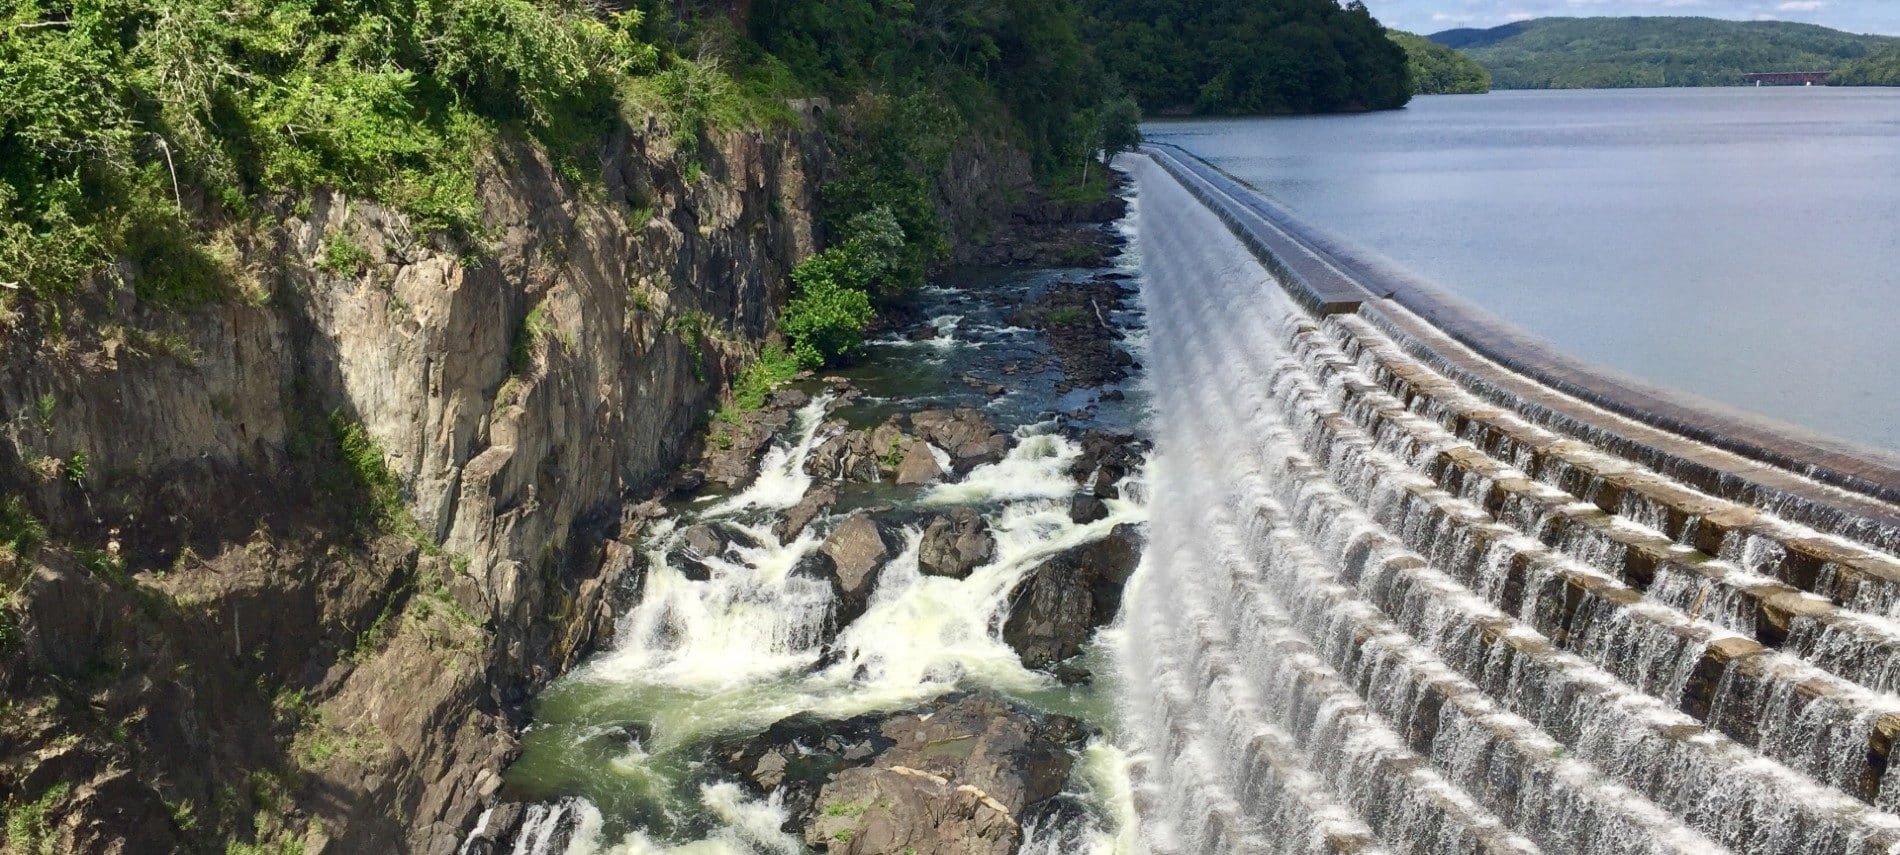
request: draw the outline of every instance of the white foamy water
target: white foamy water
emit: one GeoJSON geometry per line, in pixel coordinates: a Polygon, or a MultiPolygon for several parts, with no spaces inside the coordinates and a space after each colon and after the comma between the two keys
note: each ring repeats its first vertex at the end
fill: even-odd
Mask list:
{"type": "MultiPolygon", "coordinates": [[[[1362,317],[1314,318],[1295,305],[1223,224],[1147,158],[1129,159],[1141,185],[1140,245],[1150,326],[1145,360],[1155,400],[1151,546],[1111,640],[1123,668],[1123,703],[1141,827],[1158,852],[1631,853],[1874,853],[1900,850],[1900,819],[1882,807],[1900,799],[1885,776],[1883,722],[1895,724],[1885,597],[1866,595],[1860,614],[1797,591],[1779,575],[1780,552],[1757,547],[1706,557],[1686,542],[1702,512],[1725,504],[1468,396],[1362,317]],[[1755,634],[1757,598],[1773,594],[1805,610],[1780,647],[1734,648],[1755,634]],[[1607,477],[1689,497],[1690,511],[1600,499],[1591,492],[1607,477]],[[1632,573],[1649,553],[1667,557],[1645,576],[1632,573]],[[1747,655],[1713,659],[1717,643],[1747,655]]],[[[1768,511],[1749,537],[1812,536],[1768,511]]],[[[1863,556],[1871,547],[1824,537],[1841,554],[1863,556]]]]}

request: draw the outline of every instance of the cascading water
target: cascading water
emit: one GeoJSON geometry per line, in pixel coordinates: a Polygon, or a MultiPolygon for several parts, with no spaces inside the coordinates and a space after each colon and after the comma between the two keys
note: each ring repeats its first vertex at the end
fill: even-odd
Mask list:
{"type": "MultiPolygon", "coordinates": [[[[1070,504],[1079,489],[1071,468],[1083,450],[1073,431],[1080,394],[1056,387],[1054,372],[1016,371],[1015,365],[1052,364],[1046,345],[1007,319],[1020,298],[978,300],[957,287],[926,288],[935,337],[875,341],[863,366],[847,375],[864,395],[850,401],[820,388],[777,438],[746,489],[685,506],[649,527],[641,544],[647,567],[636,603],[618,622],[614,645],[551,687],[541,698],[510,781],[516,795],[537,801],[512,846],[522,855],[671,852],[718,853],[795,853],[808,851],[803,839],[782,829],[790,815],[778,792],[762,799],[712,769],[707,747],[805,712],[830,720],[907,707],[963,688],[991,689],[1045,710],[1076,716],[1106,731],[1077,757],[1067,787],[1087,811],[1026,818],[1021,851],[1046,855],[1138,852],[1127,756],[1112,743],[1114,674],[1106,644],[1088,654],[1094,688],[1070,689],[1025,666],[1001,636],[1013,592],[1047,559],[1146,519],[1145,475],[1138,467],[1120,479],[1099,520],[1075,522],[1070,504]],[[979,405],[1014,435],[1006,455],[947,482],[907,492],[888,484],[833,484],[844,499],[785,544],[774,529],[816,484],[806,464],[846,417],[869,422],[922,405],[979,405]],[[903,521],[861,613],[839,626],[840,603],[830,582],[802,568],[843,520],[865,507],[903,521]],[[921,516],[976,509],[994,543],[989,558],[961,578],[920,572],[921,516]],[[960,377],[1007,363],[1015,376],[1006,395],[970,390],[960,377]],[[707,530],[718,534],[712,555],[694,551],[691,573],[677,558],[705,543],[707,530]]],[[[1136,427],[1145,395],[1132,386],[1111,408],[1104,425],[1136,427]]],[[[1045,288],[1059,275],[1029,272],[975,283],[973,287],[1045,288]]],[[[946,472],[952,463],[944,449],[929,449],[946,472]]],[[[1121,261],[1125,274],[1136,275],[1132,252],[1121,261]]]]}
{"type": "Polygon", "coordinates": [[[1354,314],[1316,317],[1295,303],[1226,224],[1151,158],[1128,159],[1138,181],[1156,444],[1150,550],[1124,604],[1122,696],[1145,835],[1157,852],[1274,852],[1866,853],[1900,851],[1900,781],[1887,780],[1887,756],[1900,725],[1893,604],[1900,563],[1875,539],[1863,542],[1707,493],[1538,424],[1458,386],[1447,366],[1418,356],[1383,322],[1354,314]]]}

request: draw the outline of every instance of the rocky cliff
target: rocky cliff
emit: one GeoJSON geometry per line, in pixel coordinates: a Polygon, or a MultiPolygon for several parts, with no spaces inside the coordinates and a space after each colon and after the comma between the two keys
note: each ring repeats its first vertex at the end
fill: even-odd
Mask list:
{"type": "Polygon", "coordinates": [[[642,496],[690,451],[725,380],[773,327],[791,264],[814,248],[813,195],[824,146],[806,130],[735,133],[704,139],[691,159],[673,150],[667,134],[650,127],[624,131],[604,147],[600,176],[570,181],[527,144],[501,144],[480,171],[486,233],[462,242],[421,235],[388,207],[337,195],[277,200],[279,209],[226,228],[207,266],[221,293],[192,307],[149,299],[138,258],[125,261],[95,293],[54,307],[0,302],[0,382],[0,588],[0,803],[7,805],[7,847],[18,851],[225,851],[226,841],[306,852],[451,851],[498,783],[526,697],[611,630],[616,599],[639,569],[617,542],[628,498],[642,496]]]}

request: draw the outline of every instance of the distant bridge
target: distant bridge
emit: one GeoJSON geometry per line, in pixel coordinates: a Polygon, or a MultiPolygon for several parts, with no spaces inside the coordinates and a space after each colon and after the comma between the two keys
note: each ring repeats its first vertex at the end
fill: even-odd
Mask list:
{"type": "Polygon", "coordinates": [[[1751,73],[1745,74],[1745,79],[1757,86],[1803,86],[1826,85],[1831,71],[1809,71],[1807,72],[1783,72],[1751,73]]]}

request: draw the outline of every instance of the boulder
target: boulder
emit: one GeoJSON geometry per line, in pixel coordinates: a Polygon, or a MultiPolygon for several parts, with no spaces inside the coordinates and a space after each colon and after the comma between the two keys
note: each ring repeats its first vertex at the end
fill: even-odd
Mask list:
{"type": "Polygon", "coordinates": [[[895,471],[895,484],[909,486],[927,485],[942,480],[945,474],[932,451],[929,444],[920,440],[913,440],[909,444],[895,471]]]}
{"type": "MultiPolygon", "coordinates": [[[[772,438],[790,423],[791,415],[788,408],[768,407],[745,414],[737,425],[728,428],[720,434],[720,441],[708,442],[698,471],[703,477],[702,484],[709,483],[725,489],[736,489],[751,481],[757,472],[758,464],[772,438]]],[[[682,485],[676,485],[676,492],[691,492],[677,489],[682,485]]]]}
{"type": "Polygon", "coordinates": [[[1077,524],[1087,524],[1107,518],[1109,512],[1106,504],[1101,497],[1087,493],[1079,493],[1072,496],[1070,507],[1070,520],[1077,524]]]}
{"type": "Polygon", "coordinates": [[[707,560],[723,555],[731,542],[730,538],[719,528],[710,524],[697,524],[686,529],[681,533],[680,544],[667,553],[667,562],[692,581],[705,581],[711,577],[712,567],[707,560]]]}
{"type": "Polygon", "coordinates": [[[952,410],[926,410],[914,414],[909,418],[912,428],[917,437],[947,451],[952,459],[952,470],[959,475],[964,474],[976,466],[1001,460],[1009,449],[1009,438],[998,431],[993,423],[977,409],[965,407],[952,410]]]}
{"type": "Polygon", "coordinates": [[[1003,639],[1018,652],[1026,668],[1048,669],[1078,653],[1097,628],[1111,622],[1120,606],[1123,587],[1135,569],[1141,555],[1141,538],[1133,524],[1116,525],[1107,537],[1071,549],[1048,559],[1028,574],[1013,593],[1011,606],[1004,628],[1003,639]]]}
{"type": "Polygon", "coordinates": [[[826,486],[819,486],[810,490],[791,508],[786,511],[782,519],[772,529],[780,544],[788,544],[795,540],[813,520],[836,503],[838,496],[835,490],[826,486]]]}
{"type": "Polygon", "coordinates": [[[829,853],[916,853],[920,855],[1007,855],[1021,844],[1021,820],[1032,810],[1058,796],[1073,764],[1073,752],[1088,735],[1077,721],[1061,716],[1038,716],[986,692],[942,700],[911,712],[890,716],[878,730],[889,743],[867,764],[848,766],[823,786],[804,828],[806,842],[829,853]]]}
{"type": "Polygon", "coordinates": [[[804,464],[804,470],[813,476],[839,481],[873,482],[879,479],[879,464],[870,432],[865,430],[842,430],[842,424],[835,424],[830,428],[841,431],[828,437],[816,446],[804,464]]]}
{"type": "Polygon", "coordinates": [[[831,582],[837,602],[833,625],[840,628],[849,624],[865,611],[879,572],[893,554],[877,522],[867,513],[860,511],[849,516],[826,537],[818,552],[801,565],[801,569],[823,576],[831,582]]]}
{"type": "Polygon", "coordinates": [[[971,508],[958,508],[948,513],[932,517],[926,525],[919,546],[919,571],[927,575],[966,579],[975,568],[992,561],[995,551],[995,542],[984,519],[971,508]]]}

